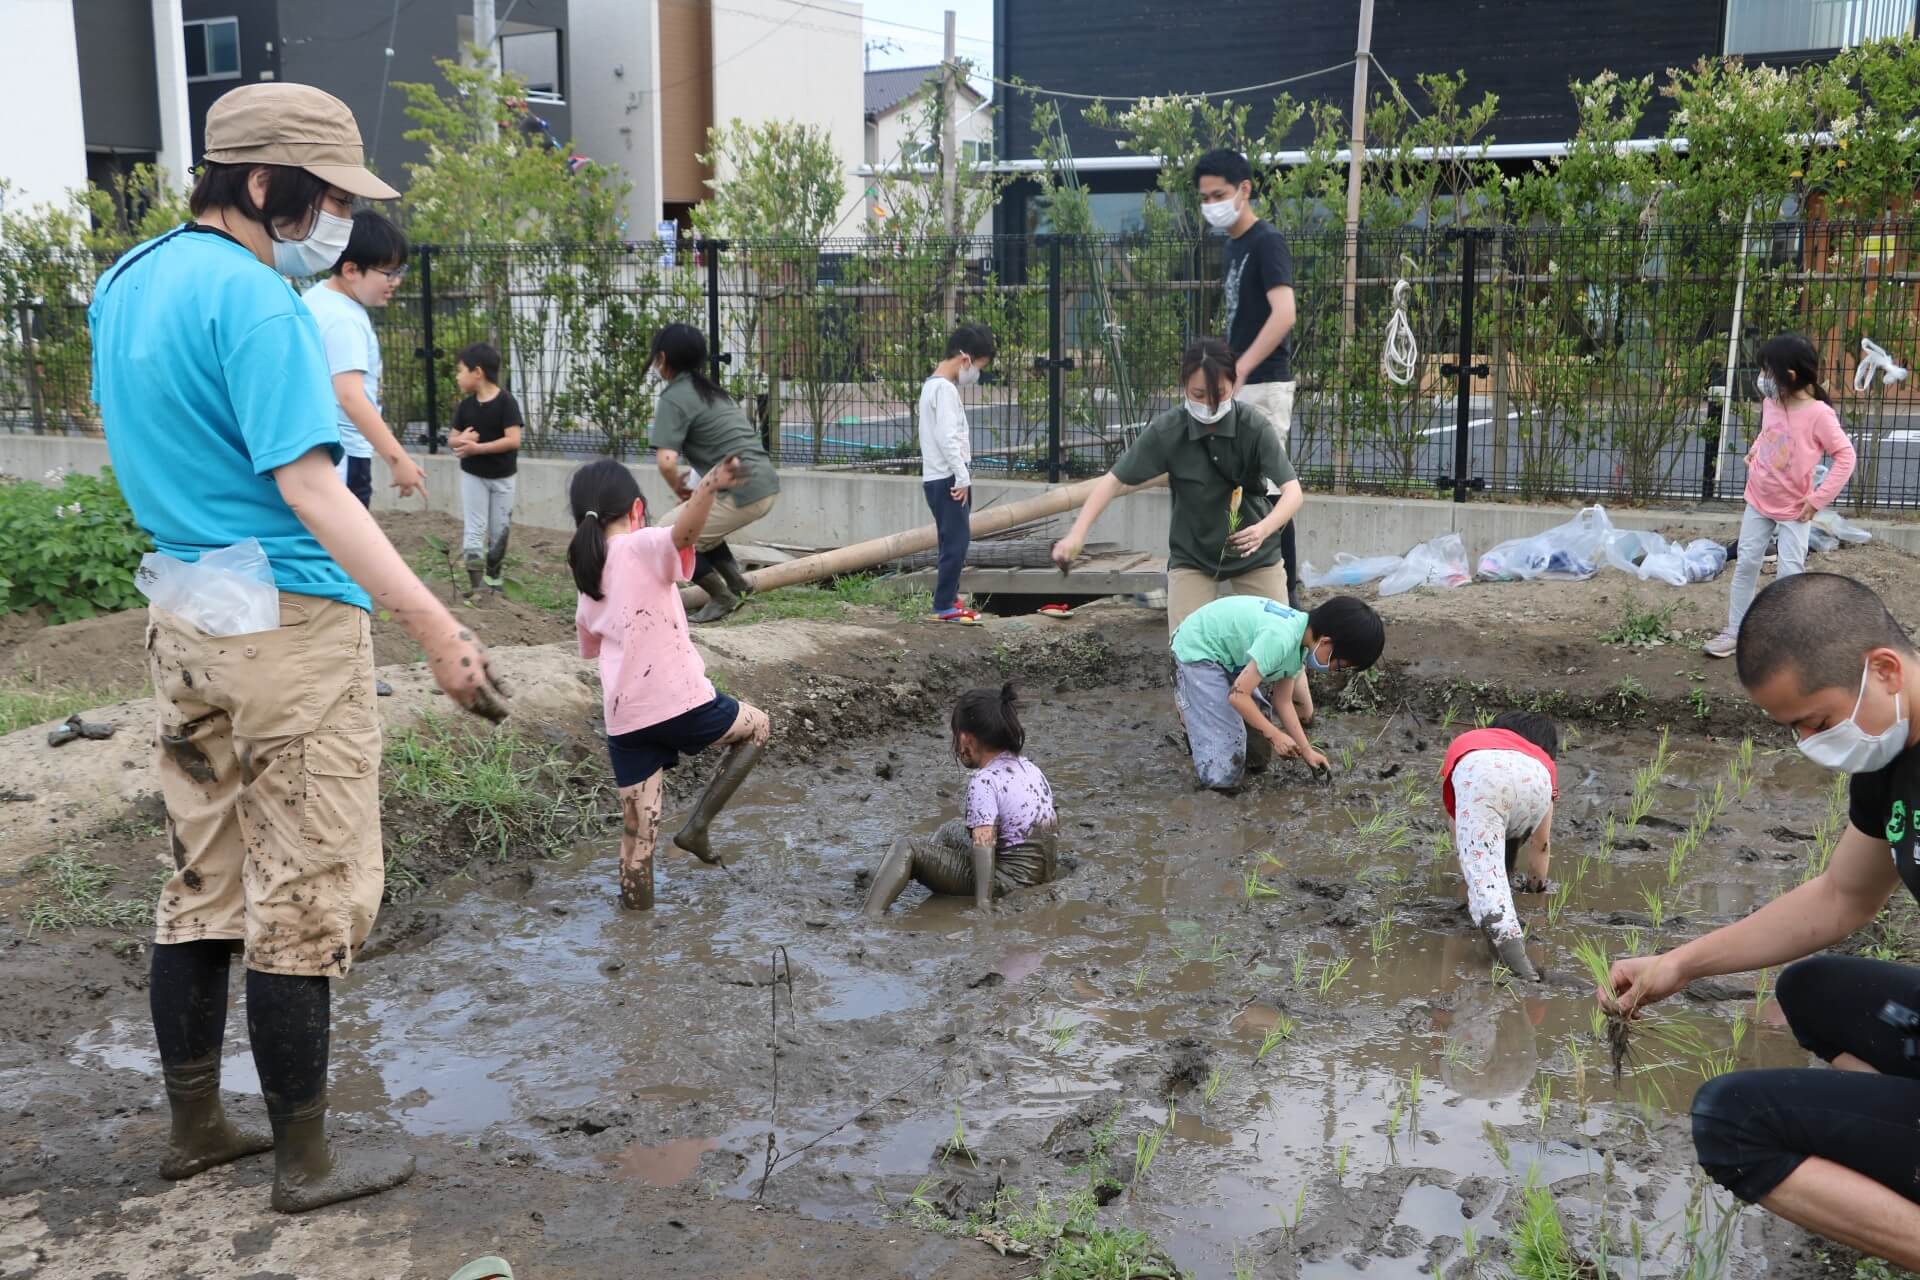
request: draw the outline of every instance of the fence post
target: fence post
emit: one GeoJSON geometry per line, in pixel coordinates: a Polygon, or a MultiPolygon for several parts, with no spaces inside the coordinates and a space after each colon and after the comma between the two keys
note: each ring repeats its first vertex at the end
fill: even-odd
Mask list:
{"type": "Polygon", "coordinates": [[[437,374],[438,353],[435,342],[434,314],[435,310],[432,281],[433,245],[423,243],[418,250],[421,287],[422,345],[415,350],[423,362],[427,446],[430,455],[438,455],[440,440],[438,410],[437,374]]]}
{"type": "Polygon", "coordinates": [[[37,356],[35,327],[38,320],[35,303],[28,301],[20,304],[20,320],[30,400],[33,428],[36,433],[44,434],[46,430],[44,393],[37,356]]]}
{"type": "Polygon", "coordinates": [[[1064,355],[1063,313],[1063,256],[1062,237],[1056,234],[1042,236],[1048,251],[1048,355],[1034,358],[1034,369],[1047,371],[1048,380],[1048,482],[1058,484],[1062,477],[1062,429],[1064,406],[1063,373],[1074,366],[1073,359],[1064,355]]]}
{"type": "Polygon", "coordinates": [[[1492,447],[1491,481],[1497,492],[1509,489],[1509,357],[1505,329],[1509,316],[1504,277],[1507,244],[1497,230],[1492,236],[1489,281],[1492,291],[1492,330],[1489,353],[1492,365],[1491,380],[1492,405],[1490,426],[1492,447]]]}
{"type": "Polygon", "coordinates": [[[727,240],[703,239],[697,242],[706,271],[707,314],[708,322],[710,377],[717,384],[721,382],[723,366],[731,362],[731,353],[723,353],[720,313],[720,254],[730,245],[727,240]]]}
{"type": "Polygon", "coordinates": [[[1485,479],[1470,477],[1471,386],[1474,377],[1488,375],[1489,365],[1473,363],[1473,315],[1477,281],[1477,245],[1492,234],[1485,228],[1454,228],[1449,230],[1447,239],[1461,241],[1461,297],[1457,362],[1442,363],[1441,375],[1457,377],[1454,474],[1437,478],[1438,488],[1451,487],[1455,503],[1464,502],[1468,488],[1484,488],[1485,479]]]}

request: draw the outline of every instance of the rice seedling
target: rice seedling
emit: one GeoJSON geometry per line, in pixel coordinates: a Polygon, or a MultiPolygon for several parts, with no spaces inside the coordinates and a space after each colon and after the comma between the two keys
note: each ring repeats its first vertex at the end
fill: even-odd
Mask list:
{"type": "Polygon", "coordinates": [[[1475,720],[1476,727],[1484,729],[1491,726],[1496,714],[1489,710],[1476,711],[1475,720]]]}
{"type": "Polygon", "coordinates": [[[1648,1024],[1648,1032],[1660,1043],[1680,1056],[1704,1080],[1731,1072],[1736,1066],[1739,1051],[1747,1030],[1747,1018],[1743,1014],[1736,1017],[1732,1025],[1729,1045],[1724,1049],[1716,1049],[1697,1024],[1677,1018],[1665,1018],[1648,1024]]]}
{"type": "Polygon", "coordinates": [[[1167,1134],[1175,1123],[1177,1112],[1173,1105],[1169,1104],[1166,1122],[1136,1136],[1136,1143],[1133,1184],[1136,1188],[1148,1175],[1167,1134]]]}
{"type": "Polygon", "coordinates": [[[1444,1044],[1442,1050],[1442,1059],[1450,1069],[1458,1070],[1465,1065],[1467,1051],[1465,1045],[1458,1040],[1449,1038],[1444,1044]]]}
{"type": "Polygon", "coordinates": [[[1204,959],[1206,963],[1217,964],[1230,957],[1230,953],[1226,949],[1223,935],[1216,934],[1211,937],[1208,952],[1204,959]]]}
{"type": "Polygon", "coordinates": [[[1132,976],[1132,984],[1133,992],[1136,997],[1141,994],[1148,976],[1148,961],[1143,957],[1136,967],[1132,976]]]}
{"type": "MultiPolygon", "coordinates": [[[[1595,1018],[1604,1018],[1604,1038],[1608,1046],[1613,1076],[1616,1081],[1620,1079],[1630,1053],[1630,1017],[1615,1011],[1601,1009],[1597,1004],[1594,1009],[1595,1018]]],[[[1600,992],[1612,991],[1610,962],[1602,945],[1592,938],[1584,938],[1575,943],[1574,955],[1600,992]]],[[[1596,1036],[1602,1033],[1596,1023],[1596,1036]]]]}
{"type": "Polygon", "coordinates": [[[1670,849],[1668,861],[1668,884],[1672,885],[1677,882],[1686,861],[1694,851],[1696,844],[1696,838],[1693,831],[1689,830],[1676,837],[1670,849]]]}
{"type": "Polygon", "coordinates": [[[1502,962],[1495,960],[1490,967],[1490,981],[1496,989],[1510,992],[1514,978],[1513,971],[1502,962]]]}
{"type": "Polygon", "coordinates": [[[1765,1007],[1772,994],[1772,967],[1762,967],[1757,976],[1752,1016],[1752,1021],[1757,1024],[1762,1021],[1765,1007]]]}
{"type": "Polygon", "coordinates": [[[1754,754],[1753,739],[1749,736],[1744,738],[1729,765],[1729,780],[1734,800],[1745,800],[1755,781],[1753,766],[1754,754]]]}
{"type": "Polygon", "coordinates": [[[1275,1024],[1268,1028],[1256,1053],[1256,1065],[1283,1042],[1291,1038],[1296,1028],[1295,1021],[1284,1013],[1276,1014],[1275,1024]]]}
{"type": "Polygon", "coordinates": [[[965,1126],[958,1103],[953,1108],[954,1122],[951,1134],[940,1150],[943,1158],[963,1156],[972,1164],[977,1164],[975,1153],[967,1141],[965,1126]]]}
{"type": "Polygon", "coordinates": [[[1648,911],[1652,928],[1657,931],[1662,927],[1666,912],[1666,903],[1660,888],[1650,887],[1642,890],[1642,897],[1648,911]]]}
{"type": "Polygon", "coordinates": [[[1440,735],[1445,736],[1458,718],[1459,712],[1456,705],[1449,702],[1442,711],[1438,727],[1440,735]]]}
{"type": "Polygon", "coordinates": [[[1284,1238],[1290,1243],[1297,1239],[1298,1232],[1303,1219],[1307,1187],[1303,1182],[1298,1192],[1290,1218],[1282,1209],[1282,1225],[1284,1238]]]}
{"type": "Polygon", "coordinates": [[[1553,1083],[1551,1077],[1540,1080],[1537,1097],[1538,1119],[1538,1130],[1543,1136],[1550,1120],[1553,1083]]]}
{"type": "Polygon", "coordinates": [[[1642,939],[1641,931],[1638,926],[1628,926],[1624,932],[1624,940],[1628,955],[1641,955],[1642,939]]]}
{"type": "Polygon", "coordinates": [[[1292,977],[1295,987],[1303,984],[1308,961],[1308,954],[1304,951],[1295,951],[1292,962],[1292,977]]]}
{"type": "Polygon", "coordinates": [[[1547,917],[1550,926],[1556,926],[1577,884],[1576,880],[1564,880],[1553,889],[1548,898],[1547,917]]]}
{"type": "Polygon", "coordinates": [[[1352,957],[1345,957],[1337,961],[1330,960],[1322,964],[1318,980],[1318,993],[1323,999],[1335,984],[1346,975],[1352,964],[1352,957]]]}
{"type": "Polygon", "coordinates": [[[1203,1104],[1211,1104],[1215,1098],[1231,1077],[1231,1070],[1216,1065],[1211,1070],[1203,1088],[1203,1104]]]}
{"type": "Polygon", "coordinates": [[[1616,822],[1614,814],[1610,810],[1604,819],[1600,846],[1602,850],[1610,853],[1614,847],[1616,836],[1616,822]]]}
{"type": "Polygon", "coordinates": [[[1393,926],[1393,917],[1383,915],[1370,927],[1369,944],[1373,955],[1376,960],[1392,946],[1391,938],[1393,926]]]}
{"type": "Polygon", "coordinates": [[[1663,727],[1653,759],[1634,773],[1628,816],[1628,827],[1633,830],[1651,812],[1654,791],[1664,775],[1669,759],[1669,730],[1663,727]]]}
{"type": "Polygon", "coordinates": [[[1337,1153],[1335,1159],[1334,1169],[1336,1177],[1336,1185],[1343,1184],[1351,1144],[1342,1144],[1337,1153]]]}
{"type": "Polygon", "coordinates": [[[1068,1020],[1064,1014],[1056,1013],[1045,1030],[1050,1052],[1057,1056],[1065,1052],[1076,1034],[1079,1024],[1068,1020]]]}
{"type": "MultiPolygon", "coordinates": [[[[1702,1178],[1685,1210],[1681,1234],[1685,1249],[1685,1265],[1677,1275],[1677,1280],[1717,1280],[1728,1273],[1739,1214],[1735,1207],[1722,1204],[1710,1185],[1702,1178]]],[[[1893,1272],[1880,1272],[1876,1274],[1891,1276],[1893,1272]]],[[[1856,1278],[1863,1273],[1856,1268],[1856,1278]]]]}
{"type": "Polygon", "coordinates": [[[1396,1092],[1390,1103],[1385,1123],[1385,1135],[1391,1145],[1397,1135],[1404,1106],[1404,1095],[1396,1092]]]}
{"type": "Polygon", "coordinates": [[[1569,1240],[1550,1190],[1538,1184],[1531,1173],[1523,1192],[1522,1211],[1507,1235],[1508,1261],[1514,1276],[1522,1280],[1574,1280],[1594,1273],[1588,1261],[1577,1254],[1569,1240]]]}
{"type": "Polygon", "coordinates": [[[1826,812],[1815,828],[1812,853],[1802,882],[1824,873],[1847,821],[1849,774],[1836,774],[1828,793],[1826,812]]]}
{"type": "Polygon", "coordinates": [[[1232,1267],[1235,1280],[1255,1280],[1255,1258],[1251,1255],[1243,1255],[1236,1244],[1232,1257],[1232,1267]]]}
{"type": "Polygon", "coordinates": [[[1354,829],[1354,833],[1363,843],[1368,853],[1391,853],[1407,847],[1412,842],[1412,829],[1406,813],[1395,807],[1377,807],[1372,814],[1364,820],[1356,817],[1350,809],[1345,811],[1354,829]]]}
{"type": "Polygon", "coordinates": [[[1279,891],[1261,879],[1257,867],[1245,871],[1243,878],[1243,889],[1245,898],[1249,901],[1279,896],[1279,891]]]}
{"type": "Polygon", "coordinates": [[[1511,1153],[1507,1142],[1498,1129],[1494,1127],[1490,1120],[1483,1120],[1483,1134],[1503,1168],[1510,1168],[1511,1153]]]}
{"type": "Polygon", "coordinates": [[[1337,753],[1342,773],[1351,772],[1356,755],[1354,745],[1348,744],[1339,748],[1337,753]]]}

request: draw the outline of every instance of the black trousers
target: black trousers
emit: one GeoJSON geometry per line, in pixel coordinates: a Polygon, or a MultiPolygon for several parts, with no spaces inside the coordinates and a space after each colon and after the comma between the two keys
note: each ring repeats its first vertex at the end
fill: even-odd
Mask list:
{"type": "Polygon", "coordinates": [[[1714,1078],[1698,1089],[1691,1110],[1698,1161],[1709,1175],[1743,1201],[1756,1202],[1770,1193],[1808,1157],[1819,1156],[1856,1171],[1920,1203],[1920,1064],[1904,1057],[1904,1036],[1876,1016],[1889,999],[1920,1011],[1920,968],[1855,957],[1817,956],[1791,964],[1780,975],[1776,994],[1799,1044],[1829,1062],[1845,1051],[1875,1068],[1880,1075],[1820,1068],[1737,1071],[1714,1078]]]}

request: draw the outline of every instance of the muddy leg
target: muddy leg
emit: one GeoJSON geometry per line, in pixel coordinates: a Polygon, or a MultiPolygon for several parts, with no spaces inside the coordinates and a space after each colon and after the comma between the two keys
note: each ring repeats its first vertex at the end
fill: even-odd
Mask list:
{"type": "Polygon", "coordinates": [[[225,939],[153,946],[150,969],[150,1000],[171,1114],[169,1147],[159,1166],[162,1177],[179,1180],[226,1162],[272,1149],[272,1135],[259,1127],[236,1126],[226,1118],[220,1094],[221,1054],[227,1008],[227,990],[233,944],[225,939]]]}
{"type": "Polygon", "coordinates": [[[913,852],[911,839],[905,836],[896,839],[874,875],[863,909],[868,918],[881,919],[910,882],[913,852]]]}
{"type": "Polygon", "coordinates": [[[654,851],[659,822],[664,774],[657,772],[641,783],[620,789],[623,816],[623,830],[620,847],[620,900],[623,907],[634,910],[650,910],[654,904],[654,851]]]}
{"type": "Polygon", "coordinates": [[[710,849],[709,826],[759,761],[770,735],[770,721],[764,711],[741,702],[734,725],[717,741],[731,748],[682,828],[674,837],[674,844],[709,864],[724,865],[710,849]]]}

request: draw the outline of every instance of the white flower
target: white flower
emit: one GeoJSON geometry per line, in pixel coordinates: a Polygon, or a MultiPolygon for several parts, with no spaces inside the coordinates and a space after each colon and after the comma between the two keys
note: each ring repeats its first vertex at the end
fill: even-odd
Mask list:
{"type": "Polygon", "coordinates": [[[59,483],[64,477],[67,471],[62,467],[54,467],[46,471],[43,478],[49,484],[59,483]]]}
{"type": "Polygon", "coordinates": [[[81,504],[76,501],[67,508],[68,514],[75,516],[83,515],[83,510],[81,504]]]}

